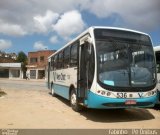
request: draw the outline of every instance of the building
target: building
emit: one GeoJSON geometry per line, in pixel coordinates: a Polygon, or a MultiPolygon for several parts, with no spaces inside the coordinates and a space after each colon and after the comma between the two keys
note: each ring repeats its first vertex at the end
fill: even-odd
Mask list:
{"type": "Polygon", "coordinates": [[[13,59],[9,57],[1,57],[0,55],[0,63],[16,63],[16,60],[13,59]]]}
{"type": "Polygon", "coordinates": [[[21,68],[21,63],[0,63],[0,78],[7,78],[11,79],[12,78],[22,79],[23,77],[23,72],[21,68]]]}
{"type": "Polygon", "coordinates": [[[48,57],[54,53],[56,51],[52,50],[44,50],[40,51],[34,52],[29,52],[28,55],[28,65],[26,66],[27,68],[27,74],[28,74],[30,79],[44,79],[46,75],[46,69],[48,62],[48,57]]]}
{"type": "Polygon", "coordinates": [[[8,53],[0,51],[0,57],[11,59],[16,60],[17,58],[17,57],[16,53],[8,53]]]}
{"type": "Polygon", "coordinates": [[[17,55],[14,53],[6,54],[8,53],[2,52],[0,50],[0,78],[10,78],[8,79],[13,78],[17,78],[22,79],[23,77],[23,72],[21,67],[21,63],[17,63],[15,59],[16,59],[17,55]]]}

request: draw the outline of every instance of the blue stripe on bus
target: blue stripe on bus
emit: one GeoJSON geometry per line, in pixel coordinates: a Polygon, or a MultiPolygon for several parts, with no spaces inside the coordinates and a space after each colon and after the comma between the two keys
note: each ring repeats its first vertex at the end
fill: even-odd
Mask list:
{"type": "Polygon", "coordinates": [[[61,96],[69,100],[69,87],[61,85],[55,84],[53,85],[53,89],[54,89],[56,94],[61,96]]]}
{"type": "MultiPolygon", "coordinates": [[[[104,109],[115,108],[124,108],[124,106],[120,107],[115,107],[105,106],[101,104],[110,103],[125,103],[126,100],[130,100],[129,99],[115,98],[110,98],[101,96],[94,93],[90,91],[88,91],[88,98],[85,102],[87,107],[90,108],[97,108],[101,109],[100,108],[104,109]]],[[[135,106],[138,107],[153,107],[157,100],[157,95],[155,95],[153,96],[144,98],[130,99],[132,100],[136,100],[137,103],[144,103],[145,105],[145,102],[151,102],[152,104],[148,106],[135,106]]],[[[130,108],[129,106],[125,108],[130,108]]]]}

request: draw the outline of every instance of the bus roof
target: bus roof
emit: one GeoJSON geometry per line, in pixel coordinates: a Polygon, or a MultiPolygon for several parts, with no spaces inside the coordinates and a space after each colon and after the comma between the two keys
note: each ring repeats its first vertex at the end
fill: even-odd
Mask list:
{"type": "Polygon", "coordinates": [[[141,34],[149,36],[147,33],[145,33],[138,31],[130,29],[117,27],[111,27],[97,26],[93,26],[93,29],[98,28],[103,29],[107,29],[120,30],[132,32],[141,34]]]}
{"type": "Polygon", "coordinates": [[[155,46],[154,49],[154,51],[160,51],[160,44],[159,46],[155,46]]]}
{"type": "Polygon", "coordinates": [[[138,31],[130,29],[123,28],[117,27],[112,27],[98,26],[92,26],[90,27],[75,38],[69,42],[64,46],[62,48],[58,49],[59,50],[55,52],[55,53],[48,57],[49,60],[52,56],[54,56],[55,55],[69,45],[73,43],[78,39],[82,37],[89,32],[95,29],[99,29],[97,28],[102,29],[108,29],[119,30],[132,32],[145,35],[150,36],[148,34],[138,31]]]}

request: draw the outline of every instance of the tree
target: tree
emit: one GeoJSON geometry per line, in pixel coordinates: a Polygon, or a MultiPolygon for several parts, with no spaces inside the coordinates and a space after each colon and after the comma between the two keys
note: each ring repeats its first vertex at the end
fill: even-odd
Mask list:
{"type": "Polygon", "coordinates": [[[22,50],[20,53],[19,51],[16,61],[22,63],[22,69],[24,77],[25,77],[27,68],[26,69],[27,61],[27,56],[22,50]]]}
{"type": "Polygon", "coordinates": [[[27,58],[26,54],[22,51],[20,53],[19,51],[17,58],[17,62],[21,62],[26,63],[27,62],[27,58]]]}

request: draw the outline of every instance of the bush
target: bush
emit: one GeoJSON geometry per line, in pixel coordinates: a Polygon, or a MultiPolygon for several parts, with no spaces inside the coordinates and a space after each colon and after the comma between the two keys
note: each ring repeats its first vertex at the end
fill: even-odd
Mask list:
{"type": "Polygon", "coordinates": [[[7,94],[5,92],[1,90],[1,87],[0,90],[0,97],[4,96],[5,95],[7,94]]]}

